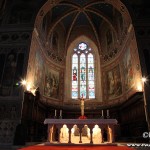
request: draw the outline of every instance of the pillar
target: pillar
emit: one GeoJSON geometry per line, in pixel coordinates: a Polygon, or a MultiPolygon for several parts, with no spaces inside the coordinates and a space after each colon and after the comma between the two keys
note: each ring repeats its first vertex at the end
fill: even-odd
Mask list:
{"type": "Polygon", "coordinates": [[[104,131],[103,127],[99,126],[101,130],[101,133],[102,143],[104,143],[103,134],[104,133],[103,129],[104,131]]]}
{"type": "Polygon", "coordinates": [[[68,143],[71,143],[71,132],[72,126],[68,126],[69,132],[69,138],[68,143]]]}
{"type": "Polygon", "coordinates": [[[101,133],[100,138],[101,136],[100,143],[103,143],[103,129],[99,124],[100,131],[100,135],[101,133]]]}
{"type": "Polygon", "coordinates": [[[53,137],[53,127],[50,123],[48,126],[48,134],[47,141],[51,143],[53,140],[52,135],[53,137]]]}
{"type": "Polygon", "coordinates": [[[90,144],[93,144],[93,130],[92,132],[93,128],[94,127],[89,127],[90,129],[90,144]]]}
{"type": "Polygon", "coordinates": [[[115,142],[114,127],[115,126],[109,126],[110,129],[109,130],[110,134],[109,132],[109,140],[111,141],[108,141],[112,143],[115,142]]]}
{"type": "Polygon", "coordinates": [[[58,142],[60,142],[60,136],[62,125],[56,125],[56,128],[58,128],[58,142]]]}
{"type": "Polygon", "coordinates": [[[82,126],[79,125],[80,138],[79,143],[82,143],[82,126]]]}

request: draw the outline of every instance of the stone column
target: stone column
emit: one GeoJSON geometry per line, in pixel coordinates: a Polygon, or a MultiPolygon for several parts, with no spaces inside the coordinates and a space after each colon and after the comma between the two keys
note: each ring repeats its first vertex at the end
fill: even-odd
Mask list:
{"type": "Polygon", "coordinates": [[[80,125],[78,125],[79,129],[80,137],[79,143],[82,143],[82,126],[80,125]]]}
{"type": "Polygon", "coordinates": [[[62,125],[56,125],[56,128],[58,128],[58,142],[60,142],[60,136],[62,125]]]}
{"type": "Polygon", "coordinates": [[[51,143],[53,140],[52,136],[53,132],[53,127],[50,123],[48,126],[48,132],[47,130],[48,134],[47,141],[51,143]]]}
{"type": "Polygon", "coordinates": [[[104,143],[103,135],[104,131],[103,133],[103,127],[102,126],[98,126],[101,128],[101,133],[102,143],[104,143]]]}
{"type": "Polygon", "coordinates": [[[108,127],[109,135],[109,142],[111,143],[115,142],[114,127],[115,126],[110,126],[108,127]]]}
{"type": "Polygon", "coordinates": [[[69,133],[69,138],[68,143],[71,143],[71,132],[72,126],[68,125],[69,133]]]}
{"type": "Polygon", "coordinates": [[[93,144],[93,130],[92,132],[93,128],[94,127],[90,127],[90,144],[93,144]]]}
{"type": "Polygon", "coordinates": [[[101,133],[100,138],[101,136],[100,143],[103,143],[103,127],[99,125],[100,131],[100,135],[101,133]]]}
{"type": "Polygon", "coordinates": [[[90,130],[90,143],[93,144],[93,131],[94,125],[92,124],[88,124],[88,126],[90,130]]]}

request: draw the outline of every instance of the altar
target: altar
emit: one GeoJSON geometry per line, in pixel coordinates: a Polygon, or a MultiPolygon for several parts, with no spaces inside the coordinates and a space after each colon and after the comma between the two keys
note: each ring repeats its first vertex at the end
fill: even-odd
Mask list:
{"type": "Polygon", "coordinates": [[[59,143],[72,143],[77,144],[82,143],[99,144],[107,142],[108,143],[114,143],[115,141],[115,125],[117,125],[117,120],[115,119],[45,119],[44,124],[48,124],[48,142],[53,143],[54,143],[57,141],[59,143]]]}

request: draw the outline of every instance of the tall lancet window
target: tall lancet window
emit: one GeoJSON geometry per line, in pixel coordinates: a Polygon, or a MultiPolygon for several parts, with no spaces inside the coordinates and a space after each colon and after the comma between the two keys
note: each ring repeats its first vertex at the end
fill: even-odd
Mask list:
{"type": "Polygon", "coordinates": [[[72,98],[77,98],[78,96],[78,58],[77,54],[74,54],[72,57],[72,98]]]}
{"type": "Polygon", "coordinates": [[[93,53],[91,48],[89,48],[87,44],[82,42],[82,43],[79,44],[77,48],[75,48],[72,57],[72,97],[73,99],[77,99],[83,96],[83,98],[92,99],[96,98],[95,97],[95,79],[94,70],[94,58],[93,53]]]}

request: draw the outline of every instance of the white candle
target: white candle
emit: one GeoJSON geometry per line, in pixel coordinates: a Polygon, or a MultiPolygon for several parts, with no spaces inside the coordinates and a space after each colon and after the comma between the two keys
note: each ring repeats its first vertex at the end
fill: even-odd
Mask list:
{"type": "Polygon", "coordinates": [[[56,117],[57,110],[55,110],[55,115],[56,117]]]}
{"type": "Polygon", "coordinates": [[[60,116],[62,116],[62,110],[60,110],[60,116]]]}
{"type": "Polygon", "coordinates": [[[103,109],[102,111],[102,117],[103,115],[103,109]]]}
{"type": "Polygon", "coordinates": [[[107,116],[109,116],[109,110],[107,110],[107,116]]]}

